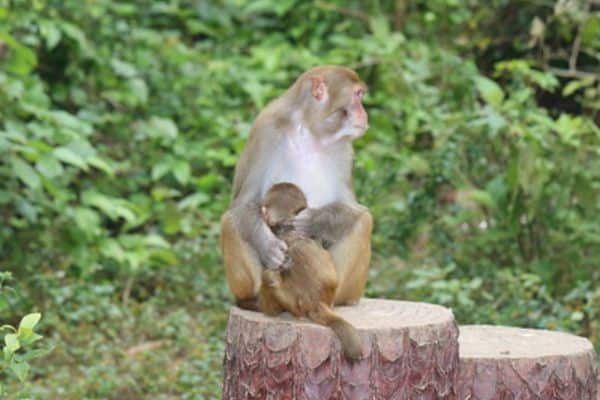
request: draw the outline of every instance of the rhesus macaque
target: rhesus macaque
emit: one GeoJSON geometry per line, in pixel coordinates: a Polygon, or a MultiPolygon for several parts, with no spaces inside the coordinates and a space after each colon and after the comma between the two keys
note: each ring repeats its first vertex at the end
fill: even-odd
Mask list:
{"type": "Polygon", "coordinates": [[[323,66],[314,68],[302,74],[284,94],[267,105],[254,122],[245,148],[235,169],[232,200],[228,210],[221,218],[221,245],[226,275],[230,289],[239,305],[255,303],[261,286],[263,269],[281,270],[286,268],[285,260],[288,248],[285,242],[274,235],[261,216],[262,199],[269,188],[278,182],[291,182],[298,186],[307,197],[308,206],[291,221],[295,230],[308,237],[317,237],[320,231],[327,231],[322,237],[337,269],[338,286],[335,295],[335,304],[353,304],[359,300],[366,281],[371,252],[370,241],[373,220],[368,210],[357,203],[352,187],[352,141],[363,135],[367,128],[368,116],[361,102],[366,86],[351,69],[335,66],[323,66]]]}
{"type": "Polygon", "coordinates": [[[291,225],[284,223],[306,208],[306,197],[296,185],[289,183],[278,183],[270,188],[263,199],[262,212],[265,221],[279,239],[283,240],[287,247],[289,267],[282,271],[265,269],[262,274],[262,283],[258,300],[258,309],[268,315],[277,315],[284,311],[288,311],[298,318],[307,318],[317,323],[330,327],[340,339],[345,357],[355,360],[361,357],[361,341],[354,327],[332,310],[337,283],[336,269],[329,253],[314,240],[300,234],[291,225]]]}

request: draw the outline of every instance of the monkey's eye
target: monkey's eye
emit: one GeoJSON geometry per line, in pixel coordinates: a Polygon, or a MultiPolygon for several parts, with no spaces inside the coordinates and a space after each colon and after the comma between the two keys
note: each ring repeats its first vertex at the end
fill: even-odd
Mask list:
{"type": "Polygon", "coordinates": [[[342,110],[341,108],[341,115],[343,118],[347,118],[348,117],[348,113],[347,109],[343,108],[342,110]]]}

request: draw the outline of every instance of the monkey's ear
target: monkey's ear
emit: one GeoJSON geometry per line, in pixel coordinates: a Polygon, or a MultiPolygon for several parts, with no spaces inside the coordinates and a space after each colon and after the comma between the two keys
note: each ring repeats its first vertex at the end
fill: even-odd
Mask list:
{"type": "Polygon", "coordinates": [[[263,205],[261,208],[261,210],[262,216],[267,225],[269,226],[271,225],[268,217],[269,217],[267,212],[267,208],[263,205]]]}
{"type": "Polygon", "coordinates": [[[328,93],[327,86],[323,77],[321,76],[314,76],[310,78],[311,82],[311,94],[317,101],[322,102],[326,101],[328,97],[328,93]]]}

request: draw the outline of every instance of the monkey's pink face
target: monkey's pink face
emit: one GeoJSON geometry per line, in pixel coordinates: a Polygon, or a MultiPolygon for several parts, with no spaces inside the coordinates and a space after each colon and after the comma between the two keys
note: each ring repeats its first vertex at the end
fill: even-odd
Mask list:
{"type": "Polygon", "coordinates": [[[363,135],[368,127],[368,116],[362,102],[366,87],[362,82],[350,83],[345,82],[340,88],[333,87],[314,90],[313,95],[320,105],[321,111],[320,115],[315,117],[317,120],[314,126],[317,135],[321,143],[327,145],[345,139],[353,140],[363,135]]]}
{"type": "Polygon", "coordinates": [[[329,134],[320,141],[326,145],[345,139],[353,140],[363,135],[368,126],[368,115],[362,104],[362,99],[364,95],[364,87],[360,85],[354,85],[351,91],[345,91],[344,95],[345,100],[342,104],[335,107],[333,112],[324,120],[325,131],[329,134]]]}
{"type": "Polygon", "coordinates": [[[349,108],[350,117],[352,126],[362,131],[361,134],[367,129],[368,125],[368,115],[362,104],[362,99],[364,95],[364,88],[360,86],[355,88],[352,94],[352,99],[349,108]]]}

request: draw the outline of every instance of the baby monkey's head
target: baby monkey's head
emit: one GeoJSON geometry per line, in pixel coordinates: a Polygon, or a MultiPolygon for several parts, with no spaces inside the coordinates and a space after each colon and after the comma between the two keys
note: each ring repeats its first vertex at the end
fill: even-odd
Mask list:
{"type": "Polygon", "coordinates": [[[291,183],[285,182],[273,185],[267,192],[264,197],[262,204],[262,212],[264,220],[269,227],[274,228],[281,224],[285,221],[290,219],[307,207],[306,197],[299,187],[291,183]]]}

